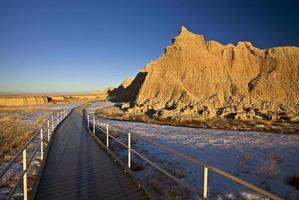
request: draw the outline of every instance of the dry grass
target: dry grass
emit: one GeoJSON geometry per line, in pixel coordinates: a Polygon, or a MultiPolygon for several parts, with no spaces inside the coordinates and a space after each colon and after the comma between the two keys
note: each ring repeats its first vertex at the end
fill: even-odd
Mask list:
{"type": "Polygon", "coordinates": [[[123,117],[124,113],[124,111],[123,111],[119,108],[115,106],[111,106],[109,107],[98,109],[96,111],[96,116],[99,117],[103,117],[107,116],[112,117],[121,117],[119,118],[123,117]]]}
{"type": "Polygon", "coordinates": [[[240,172],[241,173],[247,173],[249,172],[249,168],[251,167],[249,167],[251,160],[252,162],[252,155],[247,151],[243,151],[245,152],[240,153],[238,160],[238,171],[239,169],[238,176],[240,172]]]}
{"type": "Polygon", "coordinates": [[[207,119],[196,118],[192,116],[176,117],[169,117],[165,118],[159,117],[153,117],[153,114],[149,112],[145,114],[139,114],[126,112],[117,106],[109,106],[111,107],[101,108],[96,110],[96,117],[103,117],[128,121],[133,121],[150,123],[163,124],[185,126],[189,126],[193,127],[206,128],[225,129],[230,130],[247,130],[267,132],[274,132],[288,134],[298,134],[299,128],[299,123],[292,121],[273,121],[257,119],[248,120],[232,119],[225,119],[221,118],[207,119]]]}
{"type": "Polygon", "coordinates": [[[10,106],[8,107],[0,107],[0,113],[6,112],[10,113],[12,112],[16,113],[25,112],[30,112],[42,110],[49,110],[45,107],[39,106],[10,106]]]}
{"type": "Polygon", "coordinates": [[[260,173],[264,179],[264,184],[267,184],[267,182],[270,182],[272,178],[273,178],[278,174],[279,170],[279,165],[283,160],[282,156],[279,154],[272,154],[264,160],[261,164],[260,169],[260,173]]]}
{"type": "Polygon", "coordinates": [[[33,107],[28,106],[24,107],[1,107],[0,110],[0,161],[1,163],[5,157],[6,162],[10,159],[11,155],[15,154],[30,138],[36,129],[44,123],[47,117],[44,115],[40,116],[36,116],[32,123],[28,123],[28,119],[26,119],[24,114],[39,110],[44,110],[43,108],[33,107]]]}
{"type": "MultiPolygon", "coordinates": [[[[155,171],[147,176],[146,180],[146,184],[152,189],[153,194],[160,197],[160,198],[157,199],[173,200],[194,199],[196,199],[193,197],[195,197],[193,193],[183,188],[182,188],[175,182],[169,178],[157,171],[155,171]]],[[[180,175],[183,172],[179,172],[180,175]]]]}

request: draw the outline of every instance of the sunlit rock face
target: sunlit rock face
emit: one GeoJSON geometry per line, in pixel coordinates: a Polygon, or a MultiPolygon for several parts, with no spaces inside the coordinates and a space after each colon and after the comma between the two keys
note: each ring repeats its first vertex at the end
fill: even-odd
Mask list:
{"type": "Polygon", "coordinates": [[[261,118],[274,119],[279,118],[281,113],[287,114],[290,119],[298,120],[299,100],[299,48],[291,46],[285,47],[278,47],[267,49],[259,49],[255,47],[249,42],[239,42],[236,46],[231,44],[223,45],[216,41],[205,41],[202,35],[195,34],[182,27],[178,35],[173,40],[171,45],[165,48],[164,53],[157,59],[147,64],[142,71],[136,77],[118,96],[120,100],[133,102],[134,107],[129,111],[134,112],[134,109],[139,112],[144,113],[150,110],[162,111],[158,113],[161,117],[164,112],[171,116],[175,113],[181,115],[196,116],[204,118],[223,117],[230,113],[235,113],[234,118],[249,119],[256,117],[261,118]],[[265,113],[261,116],[257,113],[265,113]]]}
{"type": "Polygon", "coordinates": [[[34,105],[47,104],[48,102],[48,97],[46,96],[37,96],[23,97],[19,96],[21,97],[0,97],[0,106],[13,106],[30,105],[34,105]]]}

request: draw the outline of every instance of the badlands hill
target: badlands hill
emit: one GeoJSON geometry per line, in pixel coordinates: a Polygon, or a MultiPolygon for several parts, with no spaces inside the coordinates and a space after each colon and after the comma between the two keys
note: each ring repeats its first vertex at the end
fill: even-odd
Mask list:
{"type": "Polygon", "coordinates": [[[0,106],[14,106],[31,105],[37,105],[46,104],[50,101],[49,100],[47,96],[1,96],[0,99],[0,106]]]}
{"type": "Polygon", "coordinates": [[[147,64],[131,83],[125,87],[121,86],[121,90],[110,95],[111,100],[130,102],[130,105],[123,106],[128,113],[142,114],[147,113],[154,117],[167,118],[183,117],[198,118],[212,118],[219,117],[245,119],[259,118],[270,120],[285,119],[298,120],[299,112],[299,48],[293,46],[264,49],[255,48],[250,42],[239,42],[236,46],[231,44],[223,45],[216,41],[205,41],[202,35],[195,34],[182,27],[178,35],[173,40],[171,45],[166,48],[163,54],[157,59],[147,64]]]}
{"type": "Polygon", "coordinates": [[[47,96],[0,96],[0,106],[18,106],[35,105],[39,105],[44,104],[62,102],[60,103],[66,102],[89,101],[102,100],[106,100],[108,94],[115,88],[111,87],[106,88],[108,89],[102,90],[104,91],[99,90],[92,94],[69,95],[65,95],[47,96]]]}
{"type": "Polygon", "coordinates": [[[129,94],[129,91],[125,92],[128,86],[130,86],[133,80],[131,77],[129,77],[124,81],[116,88],[110,91],[110,95],[109,95],[111,99],[118,100],[127,99],[127,97],[123,97],[122,95],[129,94]]]}

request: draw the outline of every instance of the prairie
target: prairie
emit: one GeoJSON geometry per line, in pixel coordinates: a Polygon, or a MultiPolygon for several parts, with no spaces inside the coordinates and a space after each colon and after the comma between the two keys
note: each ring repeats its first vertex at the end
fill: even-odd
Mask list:
{"type": "Polygon", "coordinates": [[[47,104],[49,105],[27,106],[1,107],[0,108],[0,164],[4,161],[9,161],[12,156],[26,143],[38,128],[42,126],[46,121],[52,114],[65,108],[70,106],[70,104],[47,104]]]}

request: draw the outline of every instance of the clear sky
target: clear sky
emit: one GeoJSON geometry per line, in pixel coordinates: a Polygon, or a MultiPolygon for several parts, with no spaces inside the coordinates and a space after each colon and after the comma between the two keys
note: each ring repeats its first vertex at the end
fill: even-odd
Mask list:
{"type": "Polygon", "coordinates": [[[134,76],[148,62],[155,59],[162,54],[164,48],[171,43],[171,39],[176,35],[182,25],[186,26],[190,31],[204,35],[207,40],[213,39],[225,43],[236,43],[241,40],[251,41],[256,47],[265,48],[276,46],[299,45],[299,28],[298,1],[274,0],[223,1],[160,0],[138,0],[134,1],[124,0],[115,1],[87,0],[34,0],[0,0],[0,94],[41,93],[65,93],[90,92],[111,85],[117,86],[120,82],[130,76],[134,76]]]}

